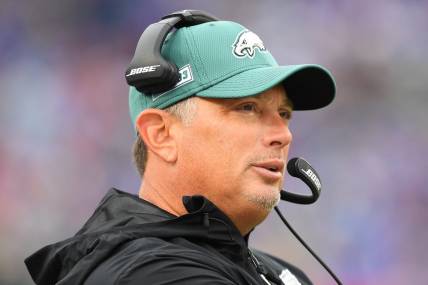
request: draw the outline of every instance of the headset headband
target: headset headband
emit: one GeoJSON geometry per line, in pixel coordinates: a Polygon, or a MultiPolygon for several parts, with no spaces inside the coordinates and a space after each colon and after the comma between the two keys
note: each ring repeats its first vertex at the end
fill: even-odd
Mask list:
{"type": "Polygon", "coordinates": [[[163,43],[167,35],[174,27],[178,28],[191,26],[213,21],[218,21],[219,19],[205,12],[197,10],[184,10],[172,13],[163,17],[161,21],[151,24],[142,34],[138,42],[134,56],[125,74],[128,85],[133,86],[139,91],[147,95],[164,92],[170,89],[179,81],[180,77],[176,65],[162,57],[161,50],[163,43]]]}

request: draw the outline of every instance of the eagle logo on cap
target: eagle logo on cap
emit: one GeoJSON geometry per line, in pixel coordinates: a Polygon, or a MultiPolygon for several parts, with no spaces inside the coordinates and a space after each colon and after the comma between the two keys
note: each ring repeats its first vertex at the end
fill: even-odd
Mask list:
{"type": "Polygon", "coordinates": [[[238,35],[236,39],[234,44],[232,45],[233,49],[233,54],[238,57],[242,58],[247,56],[252,59],[255,55],[257,49],[261,52],[265,52],[266,50],[262,41],[256,34],[248,30],[242,30],[238,35]]]}

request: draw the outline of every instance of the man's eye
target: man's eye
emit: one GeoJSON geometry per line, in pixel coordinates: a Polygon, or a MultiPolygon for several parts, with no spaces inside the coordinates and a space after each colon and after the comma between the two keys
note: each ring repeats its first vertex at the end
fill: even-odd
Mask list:
{"type": "Polygon", "coordinates": [[[253,103],[244,103],[246,104],[241,104],[237,109],[239,110],[251,112],[251,111],[255,111],[256,109],[256,105],[253,103]]]}
{"type": "Polygon", "coordinates": [[[291,118],[291,111],[285,110],[281,111],[279,111],[279,116],[280,114],[281,118],[288,120],[292,119],[291,118]]]}

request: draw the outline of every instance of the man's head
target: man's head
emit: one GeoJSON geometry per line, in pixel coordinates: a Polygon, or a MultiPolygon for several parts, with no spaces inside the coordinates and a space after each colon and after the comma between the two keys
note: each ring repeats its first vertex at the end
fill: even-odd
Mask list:
{"type": "Polygon", "coordinates": [[[263,220],[278,200],[290,143],[292,138],[288,125],[292,109],[303,110],[320,108],[330,103],[334,97],[335,87],[331,75],[322,67],[315,65],[279,66],[256,34],[233,22],[218,21],[180,29],[169,35],[162,49],[163,56],[176,64],[180,71],[181,79],[174,88],[161,94],[144,95],[132,87],[130,91],[130,101],[131,117],[140,138],[133,150],[141,171],[147,158],[147,163],[140,195],[177,214],[183,214],[183,207],[178,205],[183,195],[204,195],[224,211],[235,223],[242,232],[246,232],[263,220]],[[141,145],[147,148],[147,156],[141,157],[141,145]]]}

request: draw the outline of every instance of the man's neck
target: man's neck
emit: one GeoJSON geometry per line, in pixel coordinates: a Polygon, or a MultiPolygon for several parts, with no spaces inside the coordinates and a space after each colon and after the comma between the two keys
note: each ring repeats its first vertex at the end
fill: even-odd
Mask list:
{"type": "Polygon", "coordinates": [[[170,189],[165,189],[159,185],[153,185],[149,179],[145,178],[141,184],[139,192],[139,197],[176,216],[180,216],[186,214],[187,212],[183,205],[181,200],[181,196],[179,196],[170,189]]]}

